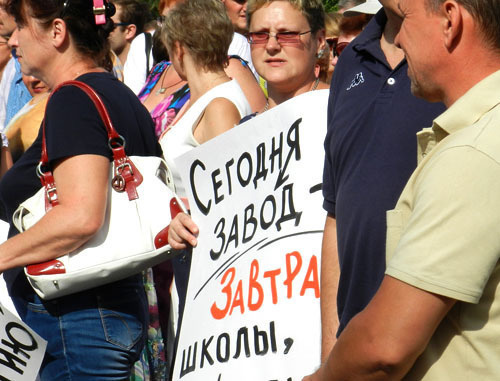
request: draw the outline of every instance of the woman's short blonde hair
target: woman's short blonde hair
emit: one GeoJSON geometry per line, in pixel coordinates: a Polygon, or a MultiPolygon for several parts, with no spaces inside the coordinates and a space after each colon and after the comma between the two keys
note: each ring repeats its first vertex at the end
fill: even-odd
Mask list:
{"type": "Polygon", "coordinates": [[[340,24],[342,19],[342,15],[337,13],[332,12],[325,15],[325,35],[328,37],[338,37],[340,34],[340,24]]]}
{"type": "Polygon", "coordinates": [[[221,0],[186,0],[174,6],[167,14],[161,31],[163,40],[169,50],[173,48],[175,42],[178,42],[187,48],[194,60],[200,67],[210,70],[216,70],[222,67],[227,63],[228,57],[227,52],[233,37],[234,30],[231,22],[227,15],[224,5],[221,0]]]}
{"type": "Polygon", "coordinates": [[[247,26],[249,27],[253,13],[262,7],[274,1],[288,1],[293,7],[301,12],[307,19],[312,32],[315,33],[325,27],[325,13],[323,4],[321,0],[248,0],[247,7],[247,26]]]}

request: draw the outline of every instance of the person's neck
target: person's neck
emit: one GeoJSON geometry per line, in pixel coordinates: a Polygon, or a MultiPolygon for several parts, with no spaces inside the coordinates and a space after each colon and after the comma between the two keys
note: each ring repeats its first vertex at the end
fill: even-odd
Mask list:
{"type": "Polygon", "coordinates": [[[384,28],[381,38],[380,45],[381,43],[381,48],[391,68],[394,69],[404,58],[404,52],[399,48],[394,43],[396,35],[398,34],[401,26],[402,21],[400,17],[388,9],[384,9],[387,17],[387,21],[384,28]]]}
{"type": "Polygon", "coordinates": [[[448,109],[451,106],[460,98],[466,94],[469,90],[488,77],[496,72],[500,71],[500,54],[490,49],[480,49],[474,50],[474,45],[467,49],[463,49],[467,52],[456,58],[446,68],[452,67],[454,69],[446,71],[441,82],[445,84],[441,86],[444,89],[441,101],[442,101],[448,109]],[[481,57],[481,62],[470,58],[472,57],[481,57]]]}
{"type": "Polygon", "coordinates": [[[46,79],[44,78],[39,78],[44,82],[52,89],[61,83],[69,80],[73,80],[84,74],[92,72],[104,72],[105,70],[97,65],[91,58],[83,58],[80,56],[72,56],[70,57],[66,57],[53,65],[54,69],[50,71],[46,79]]]}
{"type": "Polygon", "coordinates": [[[223,69],[216,71],[212,71],[204,70],[200,68],[196,68],[196,69],[191,75],[187,74],[188,83],[189,83],[191,103],[192,104],[199,98],[208,91],[220,84],[227,82],[231,80],[224,71],[223,69]]]}
{"type": "Polygon", "coordinates": [[[268,104],[266,105],[266,109],[269,109],[278,105],[292,98],[310,91],[315,90],[319,87],[320,81],[316,79],[313,75],[311,78],[304,82],[304,84],[298,88],[294,88],[293,90],[288,90],[276,88],[272,88],[274,87],[268,83],[268,104]]]}
{"type": "Polygon", "coordinates": [[[131,44],[129,43],[127,43],[123,49],[117,56],[119,59],[122,65],[124,66],[128,56],[131,44]]]}

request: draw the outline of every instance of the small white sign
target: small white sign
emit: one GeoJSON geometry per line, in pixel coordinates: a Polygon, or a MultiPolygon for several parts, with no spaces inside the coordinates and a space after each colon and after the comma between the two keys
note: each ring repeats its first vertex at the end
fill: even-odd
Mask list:
{"type": "Polygon", "coordinates": [[[43,359],[47,343],[24,323],[11,313],[0,303],[0,381],[32,381],[36,379],[43,359]]]}

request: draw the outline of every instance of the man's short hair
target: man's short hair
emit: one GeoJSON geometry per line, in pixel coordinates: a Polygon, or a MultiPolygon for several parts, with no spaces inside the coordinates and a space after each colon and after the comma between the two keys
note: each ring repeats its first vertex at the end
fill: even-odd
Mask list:
{"type": "Polygon", "coordinates": [[[115,0],[111,1],[116,5],[119,5],[121,10],[120,17],[120,23],[133,24],[136,26],[136,36],[144,31],[144,27],[147,22],[151,20],[151,16],[148,5],[145,2],[136,0],[115,0]]]}
{"type": "MultiPolygon", "coordinates": [[[[471,15],[481,28],[485,41],[497,50],[500,50],[500,0],[457,0],[457,2],[463,6],[471,15]]],[[[445,0],[426,0],[428,8],[432,11],[437,11],[444,1],[445,0]]]]}

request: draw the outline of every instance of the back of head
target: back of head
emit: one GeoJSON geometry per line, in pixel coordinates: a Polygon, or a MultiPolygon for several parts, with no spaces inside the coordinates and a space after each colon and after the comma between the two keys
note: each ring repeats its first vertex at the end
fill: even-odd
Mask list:
{"type": "Polygon", "coordinates": [[[146,23],[151,20],[151,15],[148,6],[145,2],[137,0],[113,0],[112,2],[120,7],[121,12],[120,15],[120,22],[128,24],[134,24],[136,27],[136,35],[144,32],[144,28],[146,23]]]}
{"type": "Polygon", "coordinates": [[[364,14],[360,14],[355,16],[345,17],[341,20],[339,28],[340,28],[340,34],[348,36],[357,35],[361,33],[361,32],[371,19],[374,15],[364,14]]]}
{"type": "Polygon", "coordinates": [[[327,37],[337,37],[340,33],[340,23],[342,19],[342,15],[341,15],[337,13],[329,13],[325,15],[325,33],[327,37]]]}
{"type": "Polygon", "coordinates": [[[201,67],[210,70],[217,70],[223,67],[227,62],[228,57],[227,52],[233,37],[233,26],[227,14],[223,3],[219,0],[186,0],[173,7],[166,15],[162,30],[162,37],[169,51],[173,48],[175,42],[181,43],[184,47],[188,49],[195,62],[201,67]]]}
{"type": "Polygon", "coordinates": [[[65,21],[67,29],[77,51],[82,55],[93,59],[99,65],[109,70],[112,68],[108,36],[114,26],[111,17],[115,12],[115,7],[107,1],[104,0],[106,20],[105,24],[100,25],[96,25],[95,16],[93,10],[93,2],[89,0],[8,0],[7,7],[8,13],[14,16],[17,22],[22,25],[27,23],[28,16],[36,19],[42,27],[49,27],[54,19],[61,18],[65,21]]]}
{"type": "Polygon", "coordinates": [[[274,1],[288,1],[293,7],[301,12],[306,18],[313,34],[324,28],[325,22],[325,13],[323,4],[321,0],[248,0],[247,7],[247,24],[249,27],[253,13],[262,7],[274,1]]]}
{"type": "MultiPolygon", "coordinates": [[[[485,42],[491,46],[495,50],[500,51],[500,0],[457,0],[457,2],[463,6],[471,15],[480,28],[484,37],[485,42]]],[[[444,2],[444,0],[426,0],[428,8],[432,11],[436,11],[444,2]]]]}

